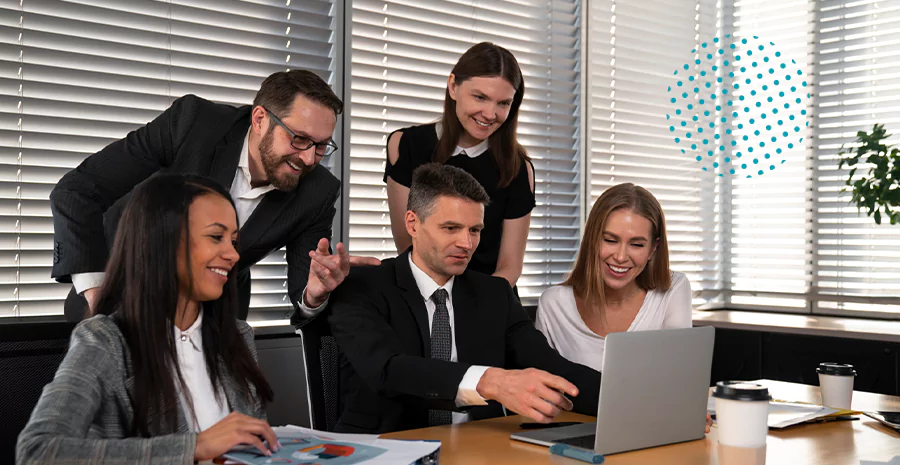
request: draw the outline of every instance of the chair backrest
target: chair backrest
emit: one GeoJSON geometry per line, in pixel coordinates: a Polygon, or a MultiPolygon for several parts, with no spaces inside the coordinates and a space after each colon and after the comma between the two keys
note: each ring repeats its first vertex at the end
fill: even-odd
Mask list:
{"type": "Polygon", "coordinates": [[[0,463],[15,463],[15,446],[19,434],[26,424],[42,392],[43,387],[52,380],[67,350],[73,323],[53,322],[52,323],[5,323],[0,326],[0,391],[4,396],[4,401],[0,403],[0,448],[0,463]]]}
{"type": "Polygon", "coordinates": [[[309,396],[312,425],[313,430],[333,431],[341,412],[339,383],[340,377],[340,352],[337,342],[331,334],[325,317],[318,317],[301,327],[299,331],[301,335],[306,369],[307,392],[309,396]]]}

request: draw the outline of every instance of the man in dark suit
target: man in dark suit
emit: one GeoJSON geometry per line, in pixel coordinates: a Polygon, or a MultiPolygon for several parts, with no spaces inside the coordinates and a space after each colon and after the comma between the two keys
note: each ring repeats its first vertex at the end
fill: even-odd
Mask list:
{"type": "Polygon", "coordinates": [[[573,409],[589,415],[596,415],[601,373],[568,361],[549,346],[544,336],[536,330],[505,280],[465,269],[479,241],[487,195],[482,186],[469,174],[453,166],[430,164],[416,169],[409,195],[405,226],[412,239],[412,248],[395,259],[384,260],[380,266],[354,269],[332,295],[329,309],[324,315],[342,351],[340,387],[343,410],[336,426],[338,431],[381,433],[504,415],[501,406],[540,422],[548,422],[563,410],[573,409]]]}
{"type": "Polygon", "coordinates": [[[121,214],[133,188],[148,177],[161,172],[192,173],[210,177],[229,189],[234,199],[241,226],[239,244],[239,280],[242,318],[246,318],[250,297],[250,266],[281,247],[287,246],[288,293],[299,316],[311,317],[323,306],[332,290],[347,276],[351,263],[377,264],[378,260],[350,257],[342,244],[338,243],[332,256],[329,245],[336,201],[340,193],[340,182],[327,169],[319,167],[321,160],[338,149],[331,137],[343,104],[323,79],[308,71],[298,70],[274,73],[263,82],[251,106],[236,107],[211,102],[192,95],[181,97],[156,119],[92,155],[61,179],[50,195],[54,224],[54,258],[52,277],[61,282],[73,282],[74,288],[66,302],[66,317],[76,322],[85,316],[86,306],[93,307],[97,288],[102,284],[108,253],[121,214]]]}

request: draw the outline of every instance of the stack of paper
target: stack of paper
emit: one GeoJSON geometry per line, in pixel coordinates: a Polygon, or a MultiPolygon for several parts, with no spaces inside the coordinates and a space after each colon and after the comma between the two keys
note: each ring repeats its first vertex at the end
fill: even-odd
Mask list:
{"type": "MultiPolygon", "coordinates": [[[[797,402],[791,402],[779,400],[774,400],[769,403],[768,426],[771,428],[779,429],[809,421],[826,419],[830,417],[859,414],[860,412],[849,410],[840,410],[819,405],[797,402]]],[[[708,411],[711,415],[715,415],[715,399],[709,396],[708,405],[708,411]]]]}
{"type": "Polygon", "coordinates": [[[280,450],[270,456],[261,455],[258,450],[245,448],[229,451],[224,457],[234,464],[258,465],[281,464],[306,464],[319,463],[325,459],[329,465],[347,465],[364,464],[368,465],[413,464],[425,458],[435,459],[441,442],[433,441],[408,441],[380,439],[375,435],[329,433],[296,426],[286,426],[273,428],[282,446],[280,450]]]}

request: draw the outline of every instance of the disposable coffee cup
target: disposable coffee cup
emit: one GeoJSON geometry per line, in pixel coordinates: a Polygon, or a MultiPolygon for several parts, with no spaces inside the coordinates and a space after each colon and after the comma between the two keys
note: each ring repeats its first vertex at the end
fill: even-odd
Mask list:
{"type": "Polygon", "coordinates": [[[817,369],[823,405],[828,407],[847,410],[851,409],[853,388],[856,372],[852,365],[825,362],[820,364],[817,369]]]}
{"type": "Polygon", "coordinates": [[[715,400],[718,435],[718,456],[720,465],[760,465],[765,464],[768,410],[771,397],[766,387],[755,383],[735,381],[722,381],[717,384],[713,394],[715,400]]]}

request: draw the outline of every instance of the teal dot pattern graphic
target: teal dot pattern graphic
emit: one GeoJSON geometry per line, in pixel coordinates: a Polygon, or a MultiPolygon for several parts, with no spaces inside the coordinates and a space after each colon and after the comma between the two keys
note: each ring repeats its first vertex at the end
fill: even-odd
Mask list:
{"type": "Polygon", "coordinates": [[[695,159],[702,169],[722,177],[727,174],[749,178],[761,176],[787,161],[787,152],[801,147],[808,122],[807,111],[810,95],[805,74],[795,61],[784,56],[773,43],[761,40],[758,36],[734,38],[729,34],[721,41],[719,36],[691,51],[695,59],[674,70],[675,84],[668,86],[666,121],[670,135],[680,153],[695,159]]]}

